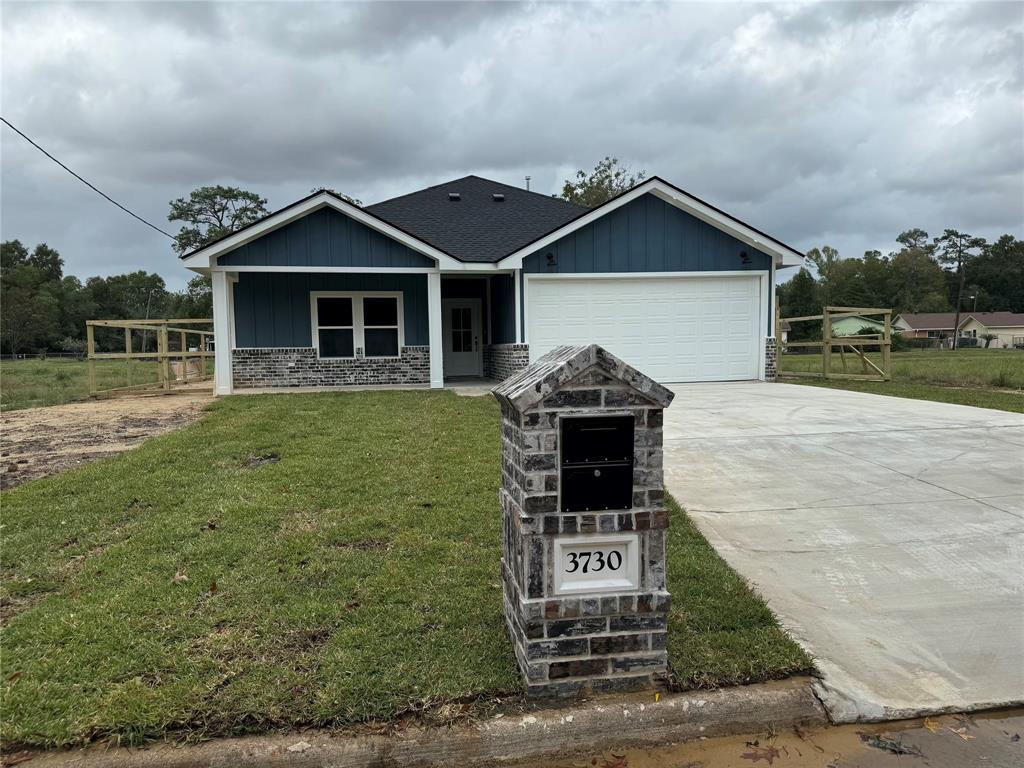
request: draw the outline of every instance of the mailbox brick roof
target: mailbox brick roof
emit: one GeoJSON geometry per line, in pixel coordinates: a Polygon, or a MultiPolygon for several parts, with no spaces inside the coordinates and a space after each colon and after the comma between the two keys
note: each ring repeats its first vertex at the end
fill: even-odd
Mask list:
{"type": "Polygon", "coordinates": [[[625,384],[652,403],[661,408],[668,407],[674,397],[674,393],[596,344],[556,347],[527,367],[495,387],[492,392],[498,400],[521,412],[532,408],[553,393],[571,384],[573,380],[588,369],[596,367],[608,376],[625,384]]]}

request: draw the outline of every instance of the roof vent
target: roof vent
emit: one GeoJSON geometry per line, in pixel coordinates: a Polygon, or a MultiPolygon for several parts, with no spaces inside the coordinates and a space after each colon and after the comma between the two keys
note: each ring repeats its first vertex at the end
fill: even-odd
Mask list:
{"type": "Polygon", "coordinates": [[[456,202],[461,200],[461,195],[457,192],[449,192],[448,197],[449,201],[456,202]]]}
{"type": "Polygon", "coordinates": [[[505,195],[502,193],[492,193],[492,200],[495,202],[503,202],[505,199],[505,195]]]}

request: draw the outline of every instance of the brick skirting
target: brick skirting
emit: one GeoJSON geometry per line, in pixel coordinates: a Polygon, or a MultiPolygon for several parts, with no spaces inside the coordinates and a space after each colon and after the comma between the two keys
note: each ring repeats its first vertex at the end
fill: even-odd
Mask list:
{"type": "Polygon", "coordinates": [[[777,342],[775,337],[766,337],[765,348],[765,380],[772,382],[777,381],[777,342]]]}
{"type": "Polygon", "coordinates": [[[490,344],[483,347],[483,372],[485,377],[499,381],[503,380],[526,367],[529,363],[529,344],[490,344]]]}
{"type": "Polygon", "coordinates": [[[408,346],[402,348],[399,358],[381,358],[321,359],[314,348],[245,348],[232,350],[232,377],[234,386],[241,388],[274,387],[327,387],[352,385],[399,384],[428,384],[430,380],[430,351],[428,346],[408,346]]]}

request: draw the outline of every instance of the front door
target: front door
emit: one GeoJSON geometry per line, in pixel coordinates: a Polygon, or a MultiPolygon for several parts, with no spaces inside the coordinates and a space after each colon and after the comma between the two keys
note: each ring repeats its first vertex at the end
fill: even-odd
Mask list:
{"type": "Polygon", "coordinates": [[[481,315],[481,299],[444,299],[442,303],[443,368],[445,377],[474,376],[482,376],[481,315]]]}

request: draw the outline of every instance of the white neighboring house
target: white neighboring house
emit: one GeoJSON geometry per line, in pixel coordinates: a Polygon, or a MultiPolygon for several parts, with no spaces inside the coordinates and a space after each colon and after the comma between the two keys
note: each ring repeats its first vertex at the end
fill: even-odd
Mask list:
{"type": "Polygon", "coordinates": [[[990,348],[1015,348],[1024,349],[1024,313],[1000,312],[972,312],[961,316],[959,327],[959,337],[978,339],[978,346],[990,348]],[[990,333],[996,337],[986,344],[984,337],[990,333]]]}

